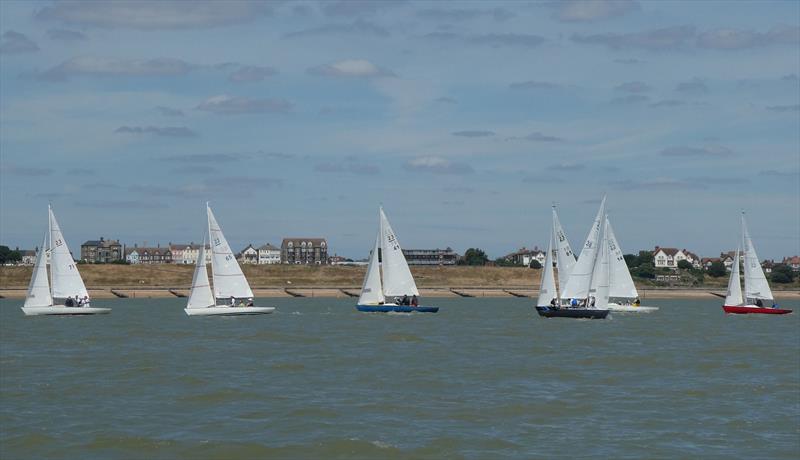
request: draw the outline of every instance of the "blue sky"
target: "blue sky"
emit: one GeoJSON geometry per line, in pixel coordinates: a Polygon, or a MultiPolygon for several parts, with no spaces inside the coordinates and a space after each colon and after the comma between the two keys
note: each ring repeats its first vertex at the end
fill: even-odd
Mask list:
{"type": "Polygon", "coordinates": [[[382,202],[404,248],[482,247],[494,258],[520,247],[546,244],[553,201],[574,247],[582,243],[602,195],[607,193],[610,216],[626,253],[659,245],[684,247],[706,257],[734,247],[739,236],[738,212],[747,209],[752,234],[762,259],[800,253],[800,2],[780,1],[645,2],[641,1],[484,2],[334,1],[322,2],[95,2],[0,2],[0,244],[32,248],[46,229],[46,205],[52,203],[73,251],[85,240],[103,236],[131,244],[200,241],[204,235],[204,201],[210,201],[233,247],[271,242],[290,236],[327,237],[334,252],[354,258],[367,255],[376,230],[378,205],[382,202]]]}

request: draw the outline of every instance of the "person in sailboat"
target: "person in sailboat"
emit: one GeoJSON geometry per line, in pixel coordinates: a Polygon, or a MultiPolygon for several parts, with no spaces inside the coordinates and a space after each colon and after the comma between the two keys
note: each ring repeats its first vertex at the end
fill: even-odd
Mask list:
{"type": "Polygon", "coordinates": [[[755,303],[757,307],[763,307],[763,303],[761,299],[759,298],[760,299],[756,299],[756,303],[755,303]]]}
{"type": "Polygon", "coordinates": [[[636,297],[632,305],[635,306],[640,306],[641,303],[639,298],[637,297],[636,297]]]}
{"type": "Polygon", "coordinates": [[[75,301],[71,298],[73,297],[66,297],[64,305],[67,307],[74,307],[75,305],[75,301]]]}
{"type": "Polygon", "coordinates": [[[413,295],[411,299],[411,306],[417,307],[418,305],[418,299],[416,295],[413,295]]]}
{"type": "Polygon", "coordinates": [[[593,296],[591,297],[590,298],[590,307],[594,308],[595,306],[595,297],[593,296]]]}
{"type": "Polygon", "coordinates": [[[246,306],[250,307],[254,306],[254,302],[252,296],[250,299],[249,297],[246,306]]]}
{"type": "Polygon", "coordinates": [[[404,295],[401,301],[400,305],[409,305],[409,299],[407,295],[404,295]]]}
{"type": "Polygon", "coordinates": [[[90,305],[90,300],[87,294],[86,296],[85,294],[84,299],[84,305],[85,307],[89,307],[90,305]]]}
{"type": "Polygon", "coordinates": [[[559,308],[558,307],[558,302],[557,298],[552,298],[550,302],[550,308],[555,309],[559,308]]]}
{"type": "Polygon", "coordinates": [[[234,296],[231,296],[230,299],[230,305],[231,307],[235,307],[236,305],[236,300],[234,296]]]}

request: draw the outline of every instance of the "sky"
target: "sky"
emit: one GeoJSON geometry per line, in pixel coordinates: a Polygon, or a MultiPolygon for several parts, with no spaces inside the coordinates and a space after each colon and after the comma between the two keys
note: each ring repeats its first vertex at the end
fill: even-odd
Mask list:
{"type": "Polygon", "coordinates": [[[610,220],[625,253],[661,246],[685,248],[706,258],[734,249],[740,236],[739,213],[744,210],[761,259],[800,254],[800,1],[629,1],[625,0],[501,2],[332,1],[113,1],[5,2],[0,2],[0,244],[32,249],[47,231],[46,208],[51,202],[71,249],[101,236],[131,244],[201,241],[206,230],[204,203],[209,201],[232,247],[279,243],[283,237],[326,237],[333,254],[365,258],[374,241],[381,203],[404,248],[483,248],[493,259],[522,247],[547,246],[553,202],[573,247],[581,246],[603,195],[607,195],[610,220]]]}

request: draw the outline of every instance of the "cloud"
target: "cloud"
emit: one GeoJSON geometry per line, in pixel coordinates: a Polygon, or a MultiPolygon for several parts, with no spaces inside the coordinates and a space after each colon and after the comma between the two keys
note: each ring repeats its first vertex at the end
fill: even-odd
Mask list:
{"type": "Polygon", "coordinates": [[[570,162],[566,162],[564,163],[556,164],[548,166],[547,169],[555,171],[572,172],[579,171],[585,169],[585,165],[580,163],[570,162]]]}
{"type": "Polygon", "coordinates": [[[631,180],[614,181],[609,184],[615,188],[625,190],[637,190],[660,191],[664,190],[707,189],[706,185],[698,181],[670,178],[655,178],[641,181],[631,180]]]}
{"type": "Polygon", "coordinates": [[[58,41],[70,42],[86,40],[87,36],[83,32],[64,29],[48,29],[47,34],[48,38],[58,41]]]}
{"type": "Polygon", "coordinates": [[[330,77],[349,77],[368,78],[396,76],[392,71],[378,67],[369,61],[361,59],[347,59],[310,68],[306,71],[311,75],[330,77]]]}
{"type": "Polygon", "coordinates": [[[452,104],[458,104],[457,100],[451,97],[445,97],[440,97],[435,100],[435,102],[439,103],[452,104]]]}
{"type": "Polygon", "coordinates": [[[75,202],[75,205],[81,207],[108,209],[156,209],[167,208],[167,205],[149,200],[135,201],[137,200],[91,200],[87,201],[81,201],[75,202]]]}
{"type": "Polygon", "coordinates": [[[231,153],[221,153],[219,154],[178,154],[166,156],[161,158],[163,161],[183,163],[219,163],[239,161],[250,158],[251,155],[231,153]]]}
{"type": "Polygon", "coordinates": [[[589,35],[577,34],[572,35],[571,40],[578,43],[600,45],[604,45],[614,50],[631,49],[642,49],[652,51],[662,51],[683,49],[690,45],[696,34],[695,28],[691,26],[674,26],[648,31],[622,34],[616,33],[593,34],[589,35]]]}
{"type": "Polygon", "coordinates": [[[204,111],[216,114],[225,115],[272,113],[287,113],[291,111],[292,107],[291,103],[283,99],[253,99],[242,97],[233,97],[226,95],[218,95],[210,98],[198,105],[194,110],[204,111]]]}
{"type": "Polygon", "coordinates": [[[348,158],[343,161],[335,162],[327,162],[319,163],[314,166],[314,171],[325,173],[350,173],[360,175],[371,175],[380,173],[380,168],[376,165],[353,158],[348,158]]]}
{"type": "Polygon", "coordinates": [[[285,34],[283,38],[297,38],[317,36],[344,36],[353,35],[379,37],[388,37],[390,34],[387,29],[374,23],[359,19],[354,22],[347,24],[324,24],[320,26],[289,33],[285,34]]]}
{"type": "Polygon", "coordinates": [[[789,170],[763,170],[758,173],[761,176],[786,177],[790,177],[796,179],[800,177],[800,171],[796,170],[793,171],[789,170]]]}
{"type": "Polygon", "coordinates": [[[39,50],[37,44],[23,34],[10,30],[3,33],[0,42],[0,54],[19,54],[35,52],[39,50]]]}
{"type": "Polygon", "coordinates": [[[491,34],[468,36],[466,40],[468,43],[482,45],[486,45],[495,48],[509,46],[516,47],[533,48],[538,46],[547,41],[543,37],[531,34],[505,33],[501,34],[491,34]]]}
{"type": "Polygon", "coordinates": [[[176,76],[185,75],[196,67],[179,59],[165,58],[160,58],[145,60],[126,60],[90,57],[74,57],[40,74],[41,79],[53,81],[63,81],[75,76],[118,77],[135,77],[144,76],[148,77],[169,76],[176,76]]]}
{"type": "Polygon", "coordinates": [[[684,101],[672,99],[666,99],[668,100],[663,100],[650,104],[650,107],[656,108],[665,107],[673,107],[685,105],[687,103],[684,101]]]}
{"type": "Polygon", "coordinates": [[[764,33],[752,30],[748,30],[728,28],[722,28],[700,34],[697,39],[697,46],[703,48],[726,50],[735,50],[784,44],[795,45],[800,41],[800,27],[794,26],[777,26],[764,33]]]}
{"type": "Polygon", "coordinates": [[[561,85],[555,83],[531,80],[529,81],[511,83],[509,86],[510,89],[515,90],[542,89],[556,89],[561,87],[561,85]]]}
{"type": "Polygon", "coordinates": [[[420,156],[406,162],[405,167],[409,171],[433,173],[434,174],[444,174],[461,175],[470,174],[474,172],[473,168],[468,164],[460,162],[454,162],[439,156],[420,156]]]}
{"type": "Polygon", "coordinates": [[[266,78],[277,74],[278,72],[276,68],[265,66],[244,66],[229,75],[228,80],[234,82],[253,82],[262,81],[266,78]]]}
{"type": "Polygon", "coordinates": [[[164,106],[157,106],[155,109],[162,115],[166,116],[175,117],[180,117],[184,116],[184,112],[180,109],[172,108],[164,106]]]}
{"type": "Polygon", "coordinates": [[[592,22],[607,19],[624,15],[630,12],[639,10],[640,6],[638,2],[634,0],[564,0],[546,3],[546,5],[555,9],[553,16],[557,20],[565,22],[592,22]]]}
{"type": "Polygon", "coordinates": [[[339,16],[354,17],[372,15],[377,13],[382,10],[399,6],[405,4],[406,0],[383,0],[379,1],[369,0],[340,0],[336,1],[331,1],[323,2],[323,13],[327,16],[339,16]]]}
{"type": "Polygon", "coordinates": [[[199,135],[192,130],[186,127],[160,127],[148,126],[144,127],[138,126],[122,126],[113,131],[116,133],[141,134],[149,134],[162,137],[181,137],[185,138],[196,137],[199,135]]]}
{"type": "Polygon", "coordinates": [[[679,92],[698,94],[705,94],[709,92],[709,89],[702,79],[696,77],[691,80],[683,82],[681,82],[676,86],[675,90],[679,92]]]}
{"type": "Polygon", "coordinates": [[[38,10],[35,14],[36,19],[46,21],[55,21],[72,25],[86,27],[152,29],[183,29],[220,27],[250,22],[271,12],[270,2],[242,0],[207,0],[192,2],[181,0],[142,1],[136,0],[119,0],[104,2],[92,0],[63,0],[38,10]]]}
{"type": "Polygon", "coordinates": [[[494,136],[496,132],[484,130],[466,130],[464,131],[459,131],[451,133],[453,136],[473,138],[494,136]]]}
{"type": "Polygon", "coordinates": [[[793,112],[800,111],[800,104],[796,104],[792,105],[782,105],[770,106],[766,107],[766,109],[771,111],[778,112],[793,112]]]}
{"type": "Polygon", "coordinates": [[[733,152],[728,148],[720,146],[692,147],[682,146],[665,148],[659,152],[660,156],[675,157],[728,157],[733,155],[733,152]]]}
{"type": "Polygon", "coordinates": [[[450,9],[432,8],[418,11],[415,16],[425,19],[446,22],[452,22],[469,20],[486,17],[492,18],[496,21],[504,21],[512,18],[517,15],[503,8],[485,9],[460,9],[456,8],[450,9]]]}
{"type": "Polygon", "coordinates": [[[563,142],[564,139],[557,137],[544,134],[540,132],[534,132],[522,137],[510,137],[505,140],[524,140],[534,142],[563,142]]]}
{"type": "Polygon", "coordinates": [[[97,173],[94,169],[86,168],[73,168],[67,171],[68,176],[69,175],[93,175],[97,173]]]}
{"type": "Polygon", "coordinates": [[[617,105],[626,105],[637,104],[642,102],[646,102],[650,100],[648,96],[639,94],[628,94],[628,95],[612,99],[610,103],[617,105]]]}
{"type": "Polygon", "coordinates": [[[50,176],[54,171],[50,168],[32,167],[20,166],[12,164],[5,164],[0,167],[0,172],[5,175],[14,176],[34,177],[45,176],[50,176]]]}
{"type": "Polygon", "coordinates": [[[632,65],[633,64],[641,64],[645,62],[641,60],[633,58],[624,58],[620,59],[614,59],[613,62],[620,64],[632,65]]]}
{"type": "Polygon", "coordinates": [[[447,192],[456,193],[473,193],[477,191],[474,187],[464,186],[448,186],[443,188],[443,191],[447,192]]]}
{"type": "Polygon", "coordinates": [[[643,82],[639,81],[629,81],[621,84],[614,88],[615,90],[630,93],[638,93],[647,92],[653,89],[650,86],[643,82]]]}
{"type": "Polygon", "coordinates": [[[211,174],[216,172],[217,168],[207,165],[195,165],[190,164],[184,165],[169,170],[171,174],[211,174]]]}

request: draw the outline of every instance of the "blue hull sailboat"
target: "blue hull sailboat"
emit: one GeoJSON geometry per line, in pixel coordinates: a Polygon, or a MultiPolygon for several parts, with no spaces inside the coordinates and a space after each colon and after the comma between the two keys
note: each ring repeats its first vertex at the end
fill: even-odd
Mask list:
{"type": "Polygon", "coordinates": [[[379,210],[379,230],[370,258],[361,292],[356,309],[363,312],[432,313],[438,312],[439,307],[417,305],[416,300],[419,294],[414,280],[395,234],[392,229],[384,212],[382,206],[379,210]]]}

